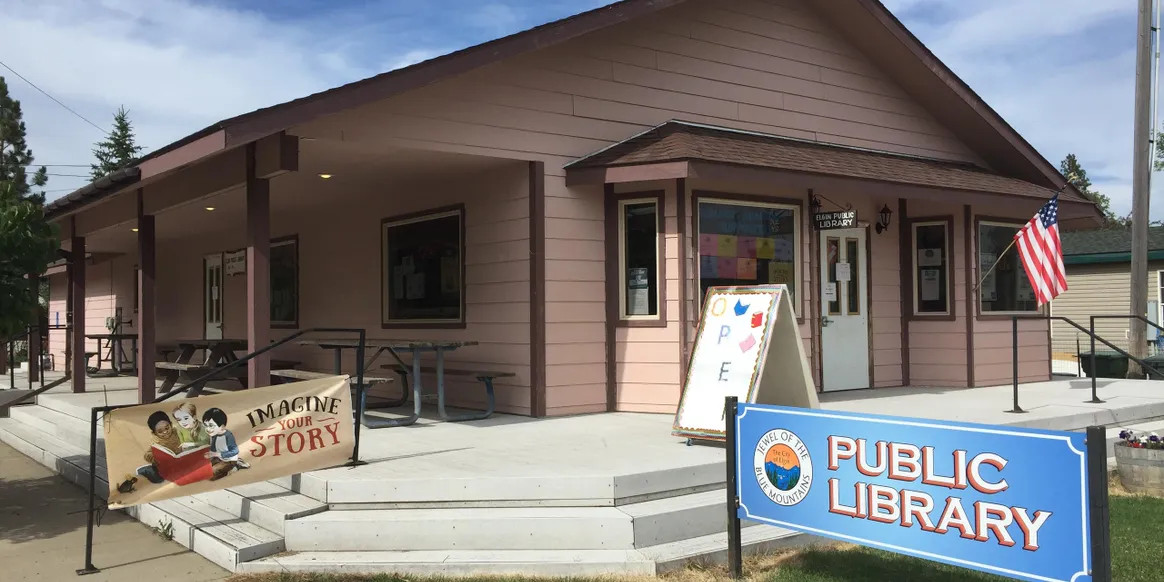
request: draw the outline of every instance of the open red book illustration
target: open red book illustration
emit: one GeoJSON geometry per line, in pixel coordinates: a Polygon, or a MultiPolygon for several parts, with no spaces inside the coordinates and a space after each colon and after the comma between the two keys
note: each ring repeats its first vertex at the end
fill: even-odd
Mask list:
{"type": "Polygon", "coordinates": [[[204,445],[176,454],[160,444],[154,443],[152,447],[154,460],[160,476],[166,480],[179,485],[185,485],[209,479],[213,476],[211,461],[204,456],[209,449],[209,445],[204,445]]]}

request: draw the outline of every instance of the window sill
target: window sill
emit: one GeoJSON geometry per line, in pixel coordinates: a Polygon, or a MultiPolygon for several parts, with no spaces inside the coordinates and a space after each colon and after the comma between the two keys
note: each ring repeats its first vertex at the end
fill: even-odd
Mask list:
{"type": "Polygon", "coordinates": [[[950,313],[944,313],[924,314],[914,313],[916,314],[907,315],[907,321],[955,321],[957,318],[956,314],[950,313]]]}
{"type": "Polygon", "coordinates": [[[381,322],[381,329],[466,329],[466,321],[457,321],[453,320],[445,321],[439,321],[425,320],[412,322],[406,321],[381,322]]]}
{"type": "Polygon", "coordinates": [[[996,312],[978,313],[976,319],[980,321],[999,321],[1006,320],[1008,321],[1017,316],[1020,319],[1045,319],[1045,317],[1040,311],[1032,311],[1028,312],[996,312]]]}
{"type": "Polygon", "coordinates": [[[668,322],[661,317],[653,319],[625,319],[621,318],[615,321],[615,327],[624,328],[664,328],[668,326],[668,322]]]}

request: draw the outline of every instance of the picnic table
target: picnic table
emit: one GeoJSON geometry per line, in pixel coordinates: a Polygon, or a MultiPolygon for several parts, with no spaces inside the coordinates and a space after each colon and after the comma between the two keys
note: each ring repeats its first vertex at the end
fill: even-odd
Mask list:
{"type": "Polygon", "coordinates": [[[97,352],[86,352],[86,355],[96,355],[96,366],[85,371],[91,376],[116,376],[127,372],[132,374],[136,372],[137,343],[138,337],[137,333],[99,333],[95,334],[85,334],[86,339],[97,340],[97,352]],[[126,369],[123,365],[126,358],[126,353],[124,345],[125,340],[133,343],[130,352],[134,354],[132,367],[126,369]],[[110,371],[106,373],[101,373],[101,364],[104,360],[110,362],[110,371]],[[103,344],[107,345],[108,351],[107,356],[103,356],[103,344]]]}
{"type": "MultiPolygon", "coordinates": [[[[163,343],[177,346],[180,355],[173,361],[157,361],[155,366],[164,378],[162,392],[169,392],[183,373],[200,376],[215,368],[238,359],[236,352],[247,350],[248,342],[244,339],[187,339],[167,341],[163,343]],[[193,356],[199,351],[204,351],[204,357],[196,361],[193,356]]],[[[223,373],[222,378],[234,378],[245,386],[246,380],[246,367],[240,366],[223,373]]],[[[200,394],[205,382],[191,388],[186,397],[193,397],[200,394]]]]}
{"type": "MultiPolygon", "coordinates": [[[[420,418],[423,388],[421,373],[436,373],[438,409],[441,418],[446,421],[478,420],[489,417],[495,408],[495,398],[492,383],[492,378],[512,376],[510,372],[496,372],[447,369],[444,364],[444,355],[461,347],[477,345],[478,341],[466,340],[438,340],[376,339],[365,339],[365,358],[371,351],[371,360],[366,363],[356,362],[364,366],[365,374],[382,354],[388,353],[394,361],[381,367],[394,370],[404,378],[411,373],[412,379],[413,412],[409,417],[397,419],[369,418],[360,419],[364,425],[373,428],[412,425],[420,418]],[[485,383],[487,392],[487,409],[481,412],[453,415],[448,414],[445,407],[445,392],[444,379],[446,375],[474,376],[485,383]],[[421,366],[421,353],[433,352],[435,356],[435,366],[421,366]],[[400,356],[407,351],[411,356],[411,362],[407,362],[400,356]]],[[[299,341],[300,345],[311,345],[334,351],[334,373],[341,374],[343,350],[356,350],[359,346],[358,340],[350,339],[310,339],[299,341]]],[[[399,404],[407,401],[407,384],[403,387],[404,395],[399,404]]]]}

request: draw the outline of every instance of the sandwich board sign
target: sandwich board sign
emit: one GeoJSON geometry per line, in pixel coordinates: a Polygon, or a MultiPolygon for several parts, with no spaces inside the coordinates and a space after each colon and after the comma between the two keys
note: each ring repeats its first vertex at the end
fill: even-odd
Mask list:
{"type": "Polygon", "coordinates": [[[754,404],[738,403],[725,428],[729,433],[729,489],[735,488],[739,507],[728,506],[729,518],[745,519],[1022,580],[1077,582],[1110,579],[1110,554],[1106,539],[1106,460],[1104,430],[1096,426],[1083,433],[754,404]]]}
{"type": "Polygon", "coordinates": [[[673,425],[672,434],[690,439],[725,440],[724,398],[735,395],[741,401],[814,408],[819,408],[815,387],[792,305],[792,298],[787,285],[751,285],[709,287],[704,303],[682,394],[673,425]]]}

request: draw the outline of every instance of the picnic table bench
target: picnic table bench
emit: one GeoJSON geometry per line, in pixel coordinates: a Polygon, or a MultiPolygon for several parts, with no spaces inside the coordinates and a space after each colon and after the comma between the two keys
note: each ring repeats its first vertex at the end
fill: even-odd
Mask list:
{"type": "MultiPolygon", "coordinates": [[[[447,420],[477,420],[489,417],[495,411],[495,392],[493,384],[494,379],[499,378],[516,377],[515,373],[511,372],[447,368],[432,366],[420,366],[416,369],[421,373],[436,374],[439,389],[438,394],[438,407],[442,416],[447,420]],[[444,391],[444,376],[454,376],[471,377],[483,383],[486,391],[486,410],[476,413],[471,413],[455,416],[449,416],[445,414],[444,391]]],[[[398,365],[392,364],[385,364],[380,367],[387,369],[395,369],[398,365]]]]}
{"type": "MultiPolygon", "coordinates": [[[[155,361],[155,367],[164,379],[161,390],[168,393],[183,374],[199,377],[238,359],[234,351],[246,349],[247,340],[231,339],[221,340],[184,340],[166,343],[166,345],[176,345],[181,352],[175,361],[155,361]],[[201,363],[194,361],[192,356],[199,350],[205,350],[206,356],[201,363]]],[[[190,387],[186,397],[197,397],[204,388],[206,383],[212,380],[232,379],[237,381],[246,389],[248,382],[247,366],[239,365],[233,368],[225,370],[190,387]]],[[[300,362],[273,359],[270,363],[272,368],[285,369],[295,368],[300,362]]]]}
{"type": "MultiPolygon", "coordinates": [[[[296,380],[310,380],[333,377],[339,374],[317,371],[293,369],[272,369],[271,375],[276,378],[296,380]]],[[[364,390],[358,393],[360,397],[366,400],[367,389],[379,384],[386,384],[392,382],[392,379],[387,377],[377,377],[365,375],[363,379],[364,390]]],[[[349,376],[349,383],[352,389],[358,389],[357,378],[353,376],[349,376]]]]}
{"type": "MultiPolygon", "coordinates": [[[[363,345],[364,349],[372,352],[371,360],[363,364],[369,369],[381,354],[388,353],[396,363],[385,364],[381,368],[395,370],[406,384],[399,405],[404,404],[408,399],[407,376],[412,373],[411,390],[414,399],[412,415],[404,418],[392,418],[370,417],[362,419],[362,423],[370,428],[412,425],[419,419],[421,414],[423,388],[420,376],[427,371],[437,372],[438,412],[444,421],[461,421],[485,419],[495,411],[495,398],[492,385],[493,378],[513,376],[511,372],[496,372],[463,370],[449,371],[444,366],[444,354],[460,347],[478,345],[474,340],[424,340],[367,338],[363,345]],[[470,375],[486,382],[487,406],[485,411],[458,415],[449,415],[445,407],[444,376],[446,372],[452,375],[470,375]],[[435,352],[435,366],[421,367],[421,356],[423,352],[435,352]],[[411,355],[411,362],[406,362],[400,355],[406,352],[411,355]]],[[[361,346],[357,340],[349,339],[316,339],[300,341],[300,345],[313,345],[321,348],[334,350],[337,374],[340,368],[341,352],[345,349],[357,349],[361,346]]]]}

